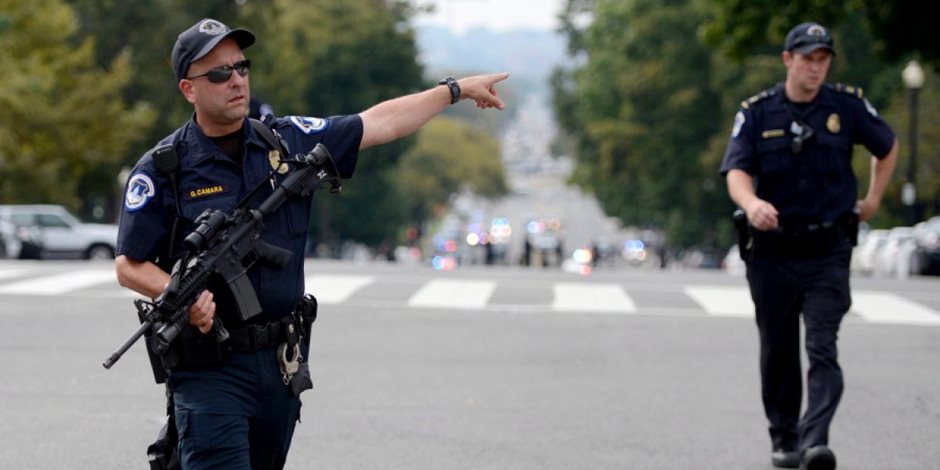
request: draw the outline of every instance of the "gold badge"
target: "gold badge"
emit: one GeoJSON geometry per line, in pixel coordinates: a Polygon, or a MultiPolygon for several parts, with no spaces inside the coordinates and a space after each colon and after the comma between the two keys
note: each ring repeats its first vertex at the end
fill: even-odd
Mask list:
{"type": "Polygon", "coordinates": [[[271,150],[268,155],[269,161],[272,169],[276,171],[280,174],[285,174],[288,172],[288,168],[287,164],[281,164],[281,156],[278,150],[271,150]]]}
{"type": "Polygon", "coordinates": [[[841,129],[841,125],[839,115],[835,113],[831,113],[827,119],[826,125],[828,130],[832,133],[835,134],[839,133],[841,129]]]}

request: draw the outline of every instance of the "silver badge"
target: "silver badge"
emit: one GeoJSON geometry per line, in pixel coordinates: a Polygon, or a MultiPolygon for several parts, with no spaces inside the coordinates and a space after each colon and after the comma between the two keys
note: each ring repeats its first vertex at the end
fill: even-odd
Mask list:
{"type": "Polygon", "coordinates": [[[199,28],[199,32],[214,36],[221,34],[227,31],[228,29],[225,25],[215,20],[206,20],[200,24],[199,28]]]}
{"type": "Polygon", "coordinates": [[[813,36],[822,37],[826,37],[826,29],[821,26],[817,24],[812,24],[807,30],[807,34],[813,36]]]}

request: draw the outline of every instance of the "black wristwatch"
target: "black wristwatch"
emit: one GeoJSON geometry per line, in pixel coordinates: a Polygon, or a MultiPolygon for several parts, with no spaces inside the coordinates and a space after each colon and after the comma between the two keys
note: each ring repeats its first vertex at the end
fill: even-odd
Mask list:
{"type": "Polygon", "coordinates": [[[451,96],[451,104],[457,103],[460,99],[461,94],[461,90],[459,85],[454,77],[450,76],[440,80],[438,83],[440,85],[447,85],[449,89],[451,96]]]}

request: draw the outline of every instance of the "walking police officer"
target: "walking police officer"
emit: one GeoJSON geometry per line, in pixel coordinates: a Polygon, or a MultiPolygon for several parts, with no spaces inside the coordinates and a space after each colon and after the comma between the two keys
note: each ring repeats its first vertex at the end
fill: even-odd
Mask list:
{"type": "MultiPolygon", "coordinates": [[[[449,105],[468,97],[481,108],[505,108],[493,86],[509,74],[479,75],[456,80],[449,77],[434,88],[381,103],[359,114],[326,118],[295,116],[266,119],[264,129],[248,119],[250,62],[243,51],[255,42],[255,35],[244,29],[231,29],[216,20],[203,19],[179,35],[172,51],[172,62],[179,90],[196,111],[189,120],[140,159],[128,181],[117,250],[116,268],[120,284],[152,298],[158,296],[167,284],[169,267],[180,248],[180,240],[194,228],[193,220],[207,208],[230,212],[247,193],[264,181],[258,201],[268,196],[287,169],[276,165],[282,150],[305,154],[320,142],[328,148],[342,178],[349,178],[354,172],[358,150],[385,143],[414,132],[449,105]]],[[[293,252],[288,266],[280,270],[256,264],[247,272],[263,312],[243,323],[233,319],[224,289],[209,288],[190,306],[188,327],[176,342],[181,350],[169,366],[169,387],[175,406],[176,431],[179,435],[179,458],[184,469],[280,469],[284,465],[300,407],[299,393],[311,384],[295,384],[293,378],[281,370],[280,345],[296,343],[297,325],[291,315],[304,295],[303,258],[312,198],[292,197],[265,220],[264,241],[293,252]],[[231,339],[220,348],[206,347],[206,337],[217,315],[231,332],[231,339]]]]}
{"type": "Polygon", "coordinates": [[[760,337],[760,364],[763,402],[772,443],[772,464],[785,468],[832,469],[837,465],[834,453],[829,449],[828,430],[843,391],[843,376],[837,360],[837,335],[842,317],[850,308],[849,263],[859,220],[869,220],[877,209],[896,162],[898,151],[897,138],[856,86],[823,83],[835,53],[830,30],[816,23],[803,23],[789,31],[781,57],[787,70],[786,81],[744,101],[734,119],[733,129],[721,167],[731,199],[745,212],[750,239],[741,244],[760,337]],[[861,144],[873,155],[867,195],[858,201],[857,182],[850,163],[854,144],[861,144]],[[799,341],[801,312],[805,328],[805,346],[809,361],[807,377],[808,403],[803,417],[799,417],[803,391],[799,341]]]}

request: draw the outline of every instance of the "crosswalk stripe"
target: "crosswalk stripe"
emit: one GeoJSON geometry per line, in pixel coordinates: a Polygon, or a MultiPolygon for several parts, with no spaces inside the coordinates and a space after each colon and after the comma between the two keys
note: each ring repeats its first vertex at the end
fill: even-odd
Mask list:
{"type": "Polygon", "coordinates": [[[310,293],[314,294],[319,304],[338,304],[347,300],[356,292],[374,282],[374,277],[370,276],[344,275],[310,275],[305,278],[306,291],[310,293]]]}
{"type": "Polygon", "coordinates": [[[114,269],[99,270],[81,270],[16,282],[0,286],[0,293],[9,294],[39,294],[44,295],[65,293],[95,285],[109,283],[117,286],[116,275],[114,269]]]}
{"type": "Polygon", "coordinates": [[[894,294],[883,292],[852,292],[853,304],[850,310],[869,322],[874,323],[921,325],[927,325],[940,326],[940,314],[934,310],[912,301],[903,298],[894,294]]]}
{"type": "Polygon", "coordinates": [[[430,280],[406,301],[409,306],[420,307],[467,309],[479,309],[484,307],[495,289],[496,283],[492,281],[464,280],[430,280]]]}
{"type": "Polygon", "coordinates": [[[0,271],[0,279],[3,279],[15,277],[25,272],[24,270],[18,269],[4,269],[0,271]]]}
{"type": "Polygon", "coordinates": [[[569,311],[603,313],[635,313],[637,309],[633,301],[619,284],[589,283],[554,283],[553,288],[554,297],[551,310],[558,311],[569,311]]]}
{"type": "Polygon", "coordinates": [[[732,286],[700,286],[684,286],[684,292],[710,315],[715,316],[744,317],[753,317],[755,312],[748,288],[732,286]]]}

